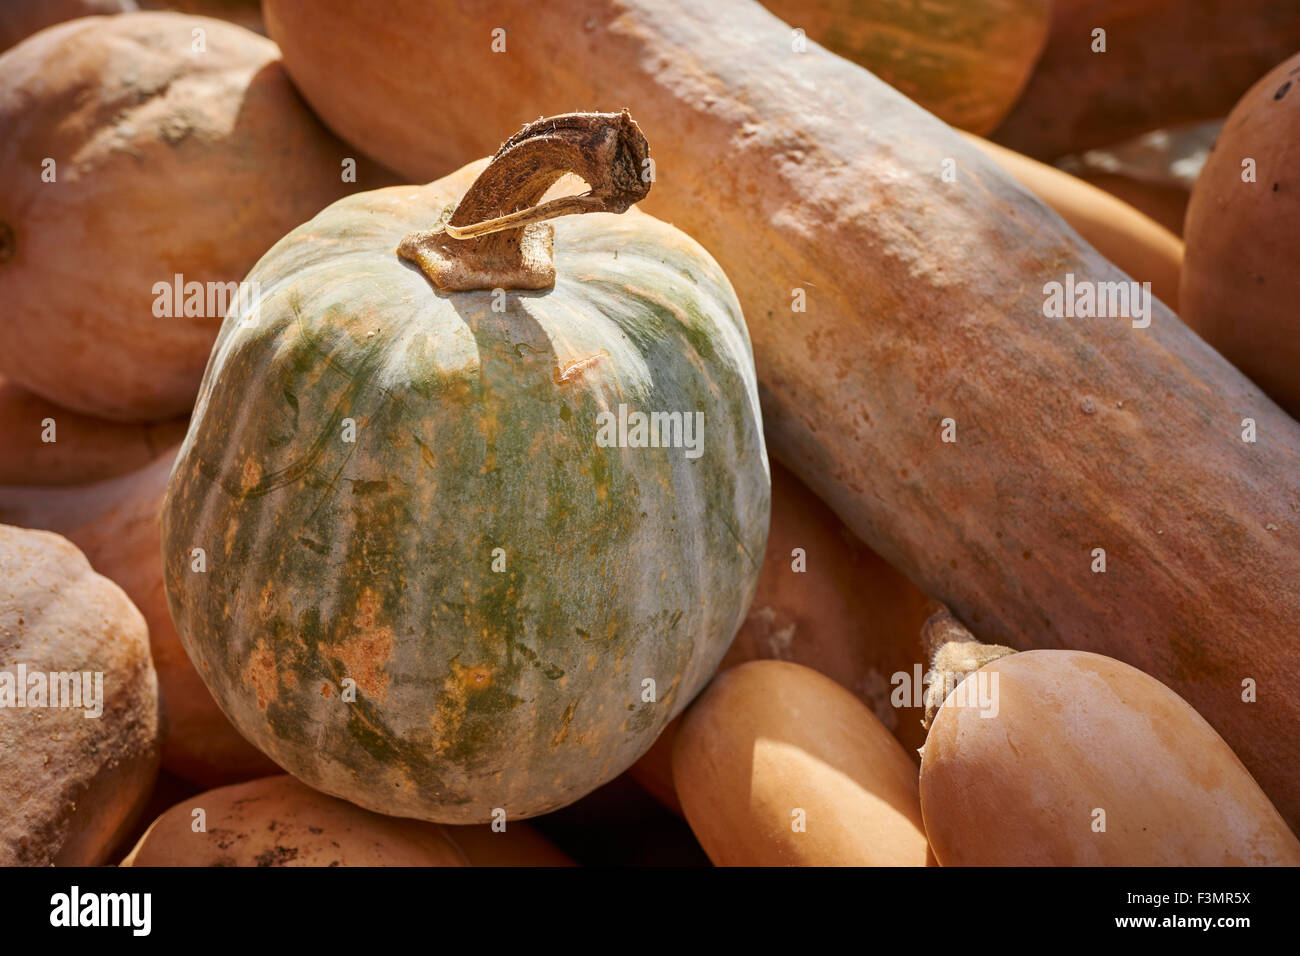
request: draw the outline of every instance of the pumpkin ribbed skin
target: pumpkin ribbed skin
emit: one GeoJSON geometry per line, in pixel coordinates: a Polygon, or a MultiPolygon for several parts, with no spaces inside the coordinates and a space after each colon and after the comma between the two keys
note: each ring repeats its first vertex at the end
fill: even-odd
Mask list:
{"type": "Polygon", "coordinates": [[[391,175],[361,160],[354,183],[342,182],[342,161],[358,154],[332,136],[306,108],[285,75],[274,43],[224,21],[166,13],[129,13],[105,18],[84,18],[45,30],[0,56],[0,178],[8,184],[0,196],[0,366],[3,376],[67,408],[127,422],[165,418],[189,411],[224,310],[214,294],[198,315],[159,316],[157,283],[227,283],[236,284],[275,240],[348,192],[392,184],[391,175]],[[206,52],[190,52],[195,28],[204,31],[206,52]],[[54,159],[55,182],[42,181],[44,158],[54,159]]]}
{"type": "Polygon", "coordinates": [[[764,6],[815,41],[864,67],[952,126],[984,134],[997,126],[1020,94],[1046,41],[1050,19],[1050,0],[888,0],[762,0],[764,6]]]}
{"type": "Polygon", "coordinates": [[[492,291],[442,295],[393,253],[404,233],[427,226],[469,186],[476,166],[426,187],[398,187],[340,201],[285,238],[253,270],[266,295],[254,324],[229,315],[216,345],[164,505],[163,542],[169,604],[183,641],[211,690],[239,729],[277,762],[314,787],[383,812],[455,823],[485,823],[496,806],[515,818],[562,807],[628,767],[707,680],[742,620],[759,570],[768,523],[769,480],[748,337],[731,287],[705,251],[677,230],[635,212],[558,220],[555,229],[556,286],[547,292],[507,293],[505,312],[494,312],[492,291]],[[596,415],[621,403],[648,411],[704,411],[703,455],[691,461],[682,449],[599,447],[596,415]],[[191,548],[207,551],[207,572],[191,571],[191,548]],[[338,699],[345,677],[356,680],[355,704],[338,699]],[[657,681],[657,703],[641,703],[645,678],[657,681]],[[341,440],[346,418],[356,421],[355,444],[341,440]],[[495,548],[504,549],[504,570],[492,571],[495,548]]]}

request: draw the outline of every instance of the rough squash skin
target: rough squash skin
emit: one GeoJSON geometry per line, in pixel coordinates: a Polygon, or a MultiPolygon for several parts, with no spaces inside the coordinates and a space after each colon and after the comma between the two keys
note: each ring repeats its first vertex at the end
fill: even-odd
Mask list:
{"type": "MultiPolygon", "coordinates": [[[[119,587],[95,572],[78,549],[57,534],[0,525],[0,667],[11,685],[0,711],[0,866],[95,866],[103,864],[146,803],[157,773],[159,722],[157,678],[150,657],[146,622],[119,587]],[[28,674],[99,674],[99,715],[88,719],[83,706],[14,706],[13,693],[22,666],[28,674]]],[[[54,692],[43,701],[53,704],[54,692]]]]}
{"type": "Polygon", "coordinates": [[[472,181],[477,165],[426,187],[396,187],[338,202],[279,242],[253,270],[265,294],[256,323],[231,313],[220,333],[164,505],[163,548],[169,605],[183,642],[215,697],[245,736],[308,785],[381,812],[452,823],[484,823],[498,806],[514,819],[563,806],[626,769],[709,678],[743,618],[755,586],[767,533],[770,487],[749,341],[733,291],[709,255],[682,233],[638,213],[589,215],[555,221],[556,286],[547,292],[506,293],[506,312],[493,312],[491,291],[443,295],[393,253],[404,233],[429,227],[472,181]],[[621,403],[644,410],[705,412],[703,455],[691,461],[682,449],[598,447],[596,414],[621,403]],[[191,548],[206,549],[207,572],[191,571],[191,548]],[[641,703],[644,678],[656,681],[658,703],[641,703]],[[348,678],[356,681],[355,703],[339,700],[348,678]],[[355,420],[355,444],[343,441],[345,419],[355,420]],[[505,551],[505,571],[492,571],[496,547],[505,551]]]}

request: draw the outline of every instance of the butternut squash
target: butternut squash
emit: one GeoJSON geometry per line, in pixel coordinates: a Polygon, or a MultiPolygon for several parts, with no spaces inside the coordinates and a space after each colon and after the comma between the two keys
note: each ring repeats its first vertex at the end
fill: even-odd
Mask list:
{"type": "Polygon", "coordinates": [[[1300,137],[1300,56],[1289,57],[1256,83],[1232,110],[1194,186],[1187,214],[1187,270],[1182,278],[1183,314],[1186,321],[1294,417],[1300,417],[1300,280],[1296,252],[1300,211],[1300,179],[1296,165],[1296,145],[1300,137]]]}
{"type": "Polygon", "coordinates": [[[926,830],[938,860],[944,865],[1052,865],[1143,866],[1300,865],[1300,843],[1225,741],[1175,692],[1141,671],[1105,656],[1064,649],[1013,653],[981,668],[950,692],[931,727],[922,759],[920,794],[926,830]]]}
{"type": "Polygon", "coordinates": [[[643,206],[689,232],[718,259],[738,292],[753,340],[768,446],[869,546],[991,641],[1022,647],[1078,647],[1126,660],[1171,684],[1217,728],[1288,818],[1300,825],[1300,697],[1290,693],[1300,595],[1300,528],[1293,505],[1300,491],[1300,427],[1157,300],[1145,329],[1127,319],[1047,319],[1044,286],[1073,276],[1095,283],[1127,281],[1127,277],[973,146],[866,71],[819,48],[789,54],[789,28],[749,0],[585,0],[473,2],[435,8],[418,0],[394,0],[379,11],[344,0],[266,0],[264,14],[298,88],[335,131],[411,177],[428,177],[495,150],[501,126],[581,104],[604,108],[633,104],[653,150],[658,182],[643,206]],[[1246,676],[1269,689],[1247,708],[1238,699],[1246,676]],[[1269,440],[1247,446],[1238,432],[1246,414],[1269,440]],[[508,56],[492,52],[491,30],[506,29],[508,56]],[[945,158],[965,172],[957,184],[941,182],[945,158]],[[1097,547],[1108,555],[1105,574],[1092,572],[1097,547]]]}
{"type": "Polygon", "coordinates": [[[968,138],[1008,173],[1060,216],[1100,253],[1137,281],[1150,281],[1152,293],[1173,310],[1177,310],[1179,282],[1184,253],[1182,241],[1167,228],[1109,193],[1061,170],[967,133],[968,138]]]}
{"type": "Polygon", "coordinates": [[[125,867],[199,867],[222,866],[270,867],[393,866],[434,867],[467,865],[464,854],[440,826],[376,814],[313,790],[288,775],[277,775],[205,792],[177,804],[156,819],[121,865],[125,867]]]}
{"type": "Polygon", "coordinates": [[[1051,158],[1113,143],[1150,130],[1223,115],[1246,89],[1274,65],[1300,47],[1300,4],[1267,0],[1054,0],[1049,40],[1021,97],[992,138],[1016,151],[1040,158],[1051,158]],[[1105,51],[1096,50],[1096,29],[1105,31],[1105,51]]]}
{"type": "Polygon", "coordinates": [[[916,768],[899,743],[858,699],[831,679],[799,664],[769,660],[747,662],[720,674],[685,714],[673,750],[673,774],[685,817],[711,860],[720,866],[926,865],[927,849],[918,802],[916,768]]]}

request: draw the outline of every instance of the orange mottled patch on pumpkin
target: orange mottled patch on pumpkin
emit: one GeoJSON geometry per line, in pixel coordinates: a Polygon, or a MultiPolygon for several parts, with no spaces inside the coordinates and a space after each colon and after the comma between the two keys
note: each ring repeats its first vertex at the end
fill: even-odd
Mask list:
{"type": "Polygon", "coordinates": [[[384,668],[391,656],[394,646],[394,636],[391,626],[379,623],[378,615],[380,599],[371,588],[363,591],[353,619],[353,632],[345,641],[321,648],[327,657],[339,660],[344,666],[344,678],[351,677],[364,694],[381,704],[385,702],[389,678],[384,668]]]}
{"type": "Polygon", "coordinates": [[[430,720],[437,742],[437,749],[440,754],[446,753],[457,737],[467,709],[469,696],[472,692],[481,691],[491,686],[493,670],[485,665],[464,666],[453,659],[449,672],[443,682],[443,688],[437,699],[436,711],[430,720]]]}
{"type": "Polygon", "coordinates": [[[256,693],[258,706],[263,711],[278,698],[278,675],[275,655],[263,642],[259,642],[251,655],[243,674],[244,681],[253,687],[256,693]]]}
{"type": "Polygon", "coordinates": [[[255,459],[250,457],[245,460],[241,473],[241,488],[246,493],[256,487],[262,478],[262,471],[260,466],[255,459]]]}

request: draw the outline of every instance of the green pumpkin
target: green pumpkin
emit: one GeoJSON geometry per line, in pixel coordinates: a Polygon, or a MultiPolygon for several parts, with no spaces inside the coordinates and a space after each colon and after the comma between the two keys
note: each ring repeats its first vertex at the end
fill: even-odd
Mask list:
{"type": "MultiPolygon", "coordinates": [[[[339,200],[274,246],[247,277],[261,301],[228,314],[209,362],[193,419],[170,481],[162,522],[167,595],[181,639],[222,709],[249,740],[307,784],[376,811],[449,823],[484,823],[500,807],[510,819],[541,814],[574,801],[630,766],[708,680],[741,623],[755,588],[767,534],[770,487],[750,344],[734,291],[712,257],[682,232],[635,211],[566,217],[553,225],[553,285],[536,289],[444,291],[396,248],[413,231],[448,220],[481,164],[428,185],[379,190],[339,200]],[[652,412],[682,428],[659,428],[661,448],[635,425],[652,412]]],[[[527,226],[524,257],[550,253],[550,224],[527,226]]],[[[526,194],[533,202],[559,171],[533,179],[526,194]]]]}

